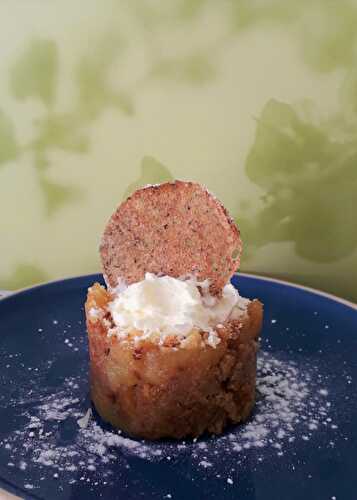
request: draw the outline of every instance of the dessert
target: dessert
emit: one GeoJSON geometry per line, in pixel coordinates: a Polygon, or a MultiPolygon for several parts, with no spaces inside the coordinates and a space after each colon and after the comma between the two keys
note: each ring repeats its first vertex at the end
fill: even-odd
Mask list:
{"type": "Polygon", "coordinates": [[[241,243],[239,231],[222,206],[210,193],[197,183],[177,181],[139,189],[114,212],[104,232],[101,247],[101,256],[107,289],[97,283],[89,289],[85,308],[90,352],[91,398],[101,418],[131,435],[148,439],[196,437],[205,432],[221,433],[227,424],[246,420],[254,406],[255,394],[256,356],[263,312],[260,301],[242,298],[228,281],[239,265],[241,243]]]}

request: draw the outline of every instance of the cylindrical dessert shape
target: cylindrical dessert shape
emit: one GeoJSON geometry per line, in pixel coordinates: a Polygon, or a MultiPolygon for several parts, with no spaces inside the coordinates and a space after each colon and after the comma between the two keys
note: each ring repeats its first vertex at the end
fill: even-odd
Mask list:
{"type": "Polygon", "coordinates": [[[112,327],[111,318],[106,306],[113,297],[101,286],[96,284],[89,289],[86,305],[86,311],[90,358],[91,398],[100,416],[107,422],[133,436],[151,439],[170,438],[197,437],[206,431],[217,434],[221,433],[226,425],[246,420],[250,414],[255,400],[256,370],[256,357],[263,312],[262,305],[258,300],[249,303],[246,313],[238,319],[231,319],[216,328],[221,341],[215,348],[203,342],[204,332],[193,331],[182,345],[176,346],[174,338],[171,346],[163,346],[148,339],[135,343],[135,331],[124,342],[116,336],[108,336],[108,330],[112,327]]]}

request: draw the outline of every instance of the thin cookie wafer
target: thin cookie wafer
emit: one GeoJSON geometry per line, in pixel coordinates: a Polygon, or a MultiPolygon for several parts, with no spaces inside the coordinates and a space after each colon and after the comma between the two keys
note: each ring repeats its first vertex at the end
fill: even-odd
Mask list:
{"type": "Polygon", "coordinates": [[[239,266],[242,245],[239,230],[220,202],[199,183],[176,181],[146,187],[138,190],[117,208],[107,224],[102,239],[100,251],[104,275],[109,286],[116,287],[120,279],[129,284],[143,280],[146,272],[177,277],[193,275],[200,281],[209,280],[211,294],[218,294],[239,266]]]}

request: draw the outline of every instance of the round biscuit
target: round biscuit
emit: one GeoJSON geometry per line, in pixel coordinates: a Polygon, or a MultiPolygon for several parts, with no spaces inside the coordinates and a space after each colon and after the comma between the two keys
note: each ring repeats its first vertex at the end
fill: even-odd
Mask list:
{"type": "Polygon", "coordinates": [[[105,229],[100,247],[100,251],[104,275],[108,285],[112,287],[116,287],[120,279],[129,284],[143,280],[146,272],[162,275],[168,275],[176,278],[192,274],[200,281],[209,280],[211,294],[219,294],[239,266],[242,246],[239,230],[221,203],[199,183],[176,181],[156,185],[151,185],[136,191],[118,207],[111,217],[105,229]]]}

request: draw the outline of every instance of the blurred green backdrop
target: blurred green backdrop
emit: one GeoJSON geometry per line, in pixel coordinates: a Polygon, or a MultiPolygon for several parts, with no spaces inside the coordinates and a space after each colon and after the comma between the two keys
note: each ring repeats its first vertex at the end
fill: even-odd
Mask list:
{"type": "Polygon", "coordinates": [[[68,1],[17,0],[0,3],[0,75],[0,288],[13,289],[46,280],[99,270],[98,243],[104,224],[116,205],[135,187],[174,178],[193,179],[206,184],[225,204],[241,227],[245,244],[242,269],[288,279],[357,300],[357,1],[301,0],[178,0],[68,1]]]}

